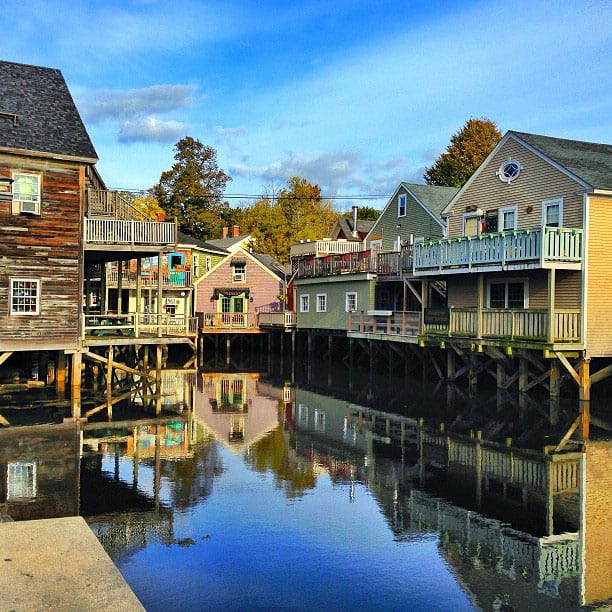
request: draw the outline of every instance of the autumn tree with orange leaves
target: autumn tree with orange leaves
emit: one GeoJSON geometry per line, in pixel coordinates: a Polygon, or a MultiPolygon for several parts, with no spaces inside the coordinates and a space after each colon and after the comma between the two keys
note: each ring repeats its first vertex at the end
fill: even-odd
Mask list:
{"type": "Polygon", "coordinates": [[[424,175],[427,184],[454,187],[462,187],[486,158],[503,136],[493,121],[485,118],[472,119],[468,120],[462,128],[452,136],[450,144],[431,167],[427,168],[424,175]]]}

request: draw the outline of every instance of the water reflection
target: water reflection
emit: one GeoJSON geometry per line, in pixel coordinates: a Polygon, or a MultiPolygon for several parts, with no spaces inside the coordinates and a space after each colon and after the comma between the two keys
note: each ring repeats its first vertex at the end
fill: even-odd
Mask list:
{"type": "MultiPolygon", "coordinates": [[[[612,494],[609,465],[612,457],[608,420],[599,414],[591,425],[592,440],[555,450],[574,417],[571,407],[513,406],[510,411],[502,410],[506,400],[427,402],[430,391],[388,389],[396,397],[418,397],[410,406],[396,402],[393,413],[380,408],[390,404],[363,396],[358,384],[353,384],[344,398],[323,393],[308,382],[279,383],[261,374],[225,372],[186,377],[173,373],[164,375],[156,409],[162,418],[2,431],[0,440],[0,512],[16,520],[82,514],[143,601],[155,588],[150,550],[169,563],[183,564],[208,536],[208,528],[222,531],[221,521],[240,511],[232,500],[245,504],[239,528],[250,534],[253,528],[276,534],[277,523],[290,530],[283,536],[300,542],[304,562],[321,561],[321,548],[306,549],[302,529],[318,531],[330,540],[347,513],[346,507],[324,506],[325,515],[302,516],[309,523],[293,528],[285,517],[267,515],[266,503],[274,505],[266,488],[267,477],[288,501],[326,500],[328,486],[353,506],[371,496],[392,537],[384,546],[435,545],[455,584],[475,607],[485,609],[573,609],[612,597],[612,549],[607,521],[612,494]],[[210,515],[216,503],[226,515],[210,515]]],[[[360,539],[386,538],[371,518],[371,534],[360,533],[351,547],[342,546],[346,566],[359,567],[360,539]]],[[[374,557],[368,559],[369,579],[377,590],[389,580],[389,567],[379,567],[374,557]]],[[[301,572],[280,555],[274,561],[297,580],[301,572]]],[[[193,607],[202,586],[192,575],[193,589],[183,606],[193,607]]],[[[245,606],[254,601],[247,588],[234,596],[245,606]]],[[[396,564],[395,548],[376,552],[396,564]]],[[[236,552],[226,548],[241,573],[245,570],[236,552]]],[[[407,587],[388,585],[401,601],[407,587]]],[[[362,576],[352,586],[365,597],[362,576]]],[[[425,595],[430,585],[407,585],[425,595]]],[[[272,551],[258,548],[256,555],[270,555],[272,551]]],[[[302,608],[316,601],[304,600],[302,608]]]]}

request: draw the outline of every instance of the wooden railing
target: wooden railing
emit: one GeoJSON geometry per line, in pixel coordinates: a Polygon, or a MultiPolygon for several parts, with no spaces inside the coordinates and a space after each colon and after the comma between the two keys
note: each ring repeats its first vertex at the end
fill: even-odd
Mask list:
{"type": "Polygon", "coordinates": [[[344,254],[363,250],[363,243],[359,241],[335,240],[314,240],[310,241],[304,241],[290,246],[290,256],[295,257],[311,255],[316,257],[331,254],[344,254]]]}
{"type": "Polygon", "coordinates": [[[203,331],[214,329],[238,329],[255,328],[257,321],[257,315],[253,313],[203,313],[203,331]]]}
{"type": "Polygon", "coordinates": [[[83,328],[85,337],[89,338],[116,337],[131,337],[135,338],[157,336],[165,337],[186,336],[196,336],[198,332],[198,318],[185,315],[151,314],[126,313],[121,315],[115,314],[104,315],[100,314],[91,315],[83,315],[83,328]]]}
{"type": "Polygon", "coordinates": [[[371,251],[362,251],[346,253],[341,255],[330,255],[323,257],[305,257],[297,261],[297,278],[307,278],[336,275],[350,273],[360,273],[373,271],[372,264],[373,260],[371,251]]]}
{"type": "Polygon", "coordinates": [[[406,273],[412,272],[413,266],[413,261],[414,245],[403,245],[399,251],[383,252],[377,254],[373,271],[377,272],[378,274],[385,275],[399,276],[406,273]]]}
{"type": "MultiPolygon", "coordinates": [[[[162,288],[170,288],[191,287],[192,277],[191,271],[162,271],[162,288]]],[[[158,287],[158,273],[156,272],[143,272],[141,275],[141,287],[146,288],[154,288],[158,287]]],[[[131,272],[127,270],[123,270],[121,276],[123,288],[134,288],[137,284],[137,276],[135,272],[131,272]]],[[[109,288],[117,288],[119,275],[118,270],[111,270],[107,272],[106,282],[109,288]]]]}
{"type": "Polygon", "coordinates": [[[123,220],[150,221],[152,219],[136,208],[122,196],[120,192],[104,190],[87,189],[87,216],[90,218],[99,218],[123,220]]]}
{"type": "Polygon", "coordinates": [[[462,309],[450,308],[449,313],[449,325],[433,324],[425,324],[424,334],[436,334],[475,338],[501,338],[515,340],[527,340],[551,343],[562,342],[576,343],[581,341],[581,314],[580,309],[556,309],[554,313],[554,320],[552,328],[552,337],[548,337],[550,333],[548,315],[547,310],[525,309],[483,309],[480,314],[476,308],[462,309]]]}
{"type": "Polygon", "coordinates": [[[108,244],[157,245],[171,245],[176,243],[177,237],[177,228],[175,223],[169,222],[135,221],[108,219],[95,219],[85,218],[85,243],[108,244]]]}
{"type": "Polygon", "coordinates": [[[532,262],[541,264],[545,261],[553,261],[573,263],[581,262],[583,255],[583,230],[572,228],[561,228],[542,227],[530,229],[484,234],[477,236],[451,238],[422,242],[415,245],[414,260],[414,271],[416,275],[442,271],[466,271],[480,267],[532,262]]]}
{"type": "Polygon", "coordinates": [[[292,311],[287,311],[283,312],[258,312],[258,327],[282,327],[284,328],[295,327],[296,323],[296,313],[292,311]]]}
{"type": "Polygon", "coordinates": [[[372,311],[366,312],[362,311],[360,312],[350,312],[348,319],[348,331],[370,334],[383,334],[397,336],[418,336],[420,328],[420,312],[384,311],[372,311]]]}

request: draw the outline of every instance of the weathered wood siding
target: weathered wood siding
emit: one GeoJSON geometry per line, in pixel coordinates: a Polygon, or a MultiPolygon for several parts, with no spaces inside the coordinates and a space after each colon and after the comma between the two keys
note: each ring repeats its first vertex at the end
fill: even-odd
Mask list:
{"type": "Polygon", "coordinates": [[[495,210],[503,207],[516,205],[518,209],[517,222],[519,229],[541,226],[542,216],[542,201],[557,198],[563,198],[563,227],[583,227],[583,202],[580,193],[581,185],[510,137],[482,169],[480,173],[458,198],[455,203],[448,221],[448,235],[454,237],[463,235],[463,216],[468,206],[476,206],[484,211],[495,210]],[[510,158],[518,161],[522,168],[519,176],[509,184],[501,181],[496,174],[502,163],[510,158]],[[532,209],[529,213],[527,207],[532,209]]]}
{"type": "Polygon", "coordinates": [[[258,308],[279,302],[278,296],[283,293],[284,289],[282,280],[272,273],[259,262],[245,251],[239,250],[216,267],[198,281],[195,291],[195,312],[214,313],[218,312],[218,300],[211,300],[215,288],[232,288],[250,290],[249,299],[246,300],[247,311],[250,315],[256,313],[258,308]],[[246,257],[246,281],[242,282],[232,281],[233,271],[231,264],[232,257],[246,257]]]}
{"type": "Polygon", "coordinates": [[[74,348],[78,346],[81,305],[81,237],[84,170],[82,165],[6,155],[0,155],[0,171],[5,175],[18,170],[41,174],[41,215],[11,215],[10,203],[3,204],[0,210],[0,350],[27,350],[37,348],[74,348]],[[32,316],[10,316],[10,278],[40,279],[40,314],[32,316]]]}
{"type": "Polygon", "coordinates": [[[374,281],[366,279],[366,275],[340,275],[335,277],[328,277],[320,279],[306,279],[299,281],[297,288],[297,299],[295,305],[298,329],[325,329],[346,331],[348,327],[348,314],[346,310],[346,292],[357,292],[357,312],[353,313],[353,317],[359,317],[359,311],[366,311],[374,308],[374,281]],[[326,312],[316,312],[317,302],[317,294],[325,294],[327,303],[326,312]],[[300,295],[309,295],[310,308],[308,313],[300,312],[300,295]]]}
{"type": "Polygon", "coordinates": [[[436,239],[443,237],[443,229],[423,207],[402,187],[398,192],[389,202],[369,233],[368,247],[370,240],[383,239],[383,250],[394,250],[398,235],[403,241],[408,242],[411,234],[415,237],[422,237],[436,239]],[[398,217],[398,200],[400,195],[406,195],[407,199],[406,206],[406,216],[398,217]],[[400,229],[396,226],[400,224],[400,229]]]}
{"type": "Polygon", "coordinates": [[[610,308],[610,295],[612,275],[612,251],[609,244],[610,214],[612,207],[612,199],[591,197],[588,202],[589,212],[588,242],[587,305],[587,348],[590,356],[612,356],[612,316],[610,308]]]}

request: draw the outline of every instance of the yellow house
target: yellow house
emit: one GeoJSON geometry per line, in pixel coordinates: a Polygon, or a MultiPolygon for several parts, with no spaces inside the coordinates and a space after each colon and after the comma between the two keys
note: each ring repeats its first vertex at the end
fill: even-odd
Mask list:
{"type": "Polygon", "coordinates": [[[608,376],[610,367],[589,377],[590,358],[609,358],[612,354],[612,322],[607,295],[611,279],[612,255],[608,242],[612,224],[609,215],[612,204],[612,146],[509,131],[476,172],[450,202],[442,214],[447,220],[447,238],[415,245],[414,275],[447,281],[447,308],[425,314],[422,343],[451,342],[456,347],[467,347],[496,356],[536,350],[543,359],[551,358],[551,380],[556,383],[559,361],[579,385],[583,399],[587,399],[590,383],[608,376]]]}

